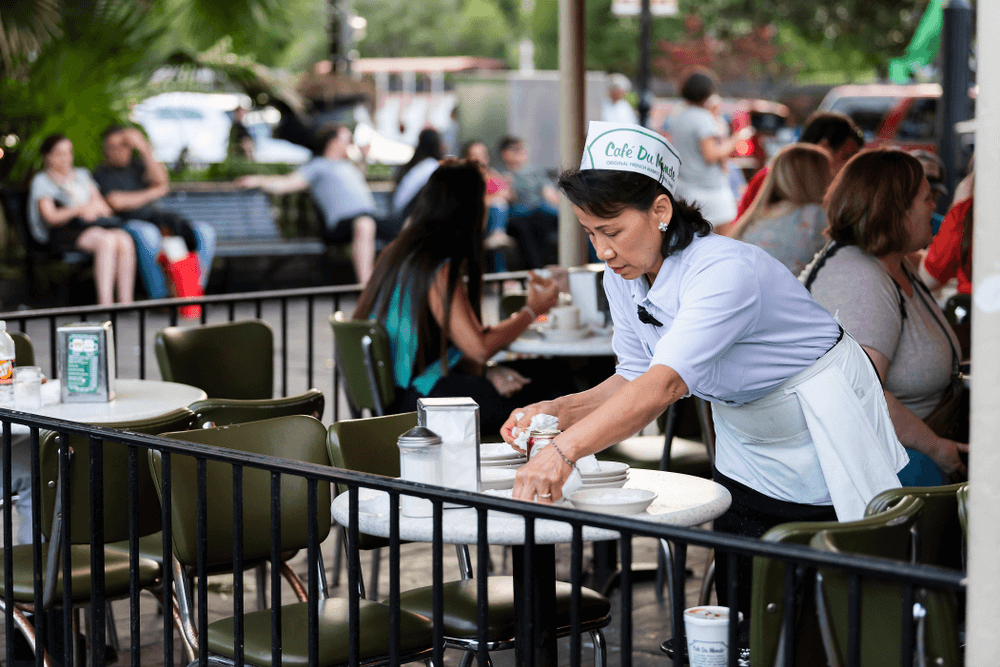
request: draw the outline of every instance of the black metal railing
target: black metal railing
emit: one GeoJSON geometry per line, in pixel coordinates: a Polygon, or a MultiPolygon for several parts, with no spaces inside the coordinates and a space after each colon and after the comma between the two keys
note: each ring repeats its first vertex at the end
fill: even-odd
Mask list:
{"type": "MultiPolygon", "coordinates": [[[[13,424],[30,428],[31,462],[33,600],[19,607],[32,609],[43,639],[53,630],[45,627],[44,609],[61,604],[64,641],[71,647],[73,635],[70,547],[70,513],[89,510],[71,505],[70,469],[72,452],[65,445],[59,449],[58,518],[62,531],[43,546],[41,524],[43,482],[38,452],[39,428],[89,440],[90,565],[95,573],[104,571],[103,527],[107,513],[121,510],[103,506],[103,455],[105,443],[120,443],[128,450],[131,665],[140,666],[137,495],[142,450],[153,450],[161,453],[162,547],[163,563],[170,563],[172,538],[171,505],[174,499],[171,472],[180,457],[193,457],[197,463],[197,587],[198,663],[207,666],[208,587],[206,561],[207,464],[212,461],[233,467],[233,615],[243,619],[243,491],[245,470],[264,470],[270,477],[272,547],[269,560],[273,574],[281,571],[283,563],[280,551],[282,487],[294,478],[306,479],[308,510],[308,652],[310,665],[317,665],[320,638],[316,605],[323,587],[318,526],[320,485],[345,484],[349,498],[348,553],[349,665],[360,664],[359,519],[359,488],[384,491],[389,495],[390,635],[386,652],[394,665],[407,658],[400,649],[400,495],[413,495],[433,502],[432,562],[433,626],[432,656],[435,664],[443,664],[443,503],[456,503],[473,508],[477,514],[479,661],[485,665],[488,610],[487,568],[489,510],[525,517],[525,545],[514,558],[525,586],[524,610],[534,608],[530,584],[544,565],[543,546],[534,540],[536,522],[548,519],[572,525],[570,580],[575,601],[579,601],[582,579],[583,527],[590,526],[620,533],[622,578],[620,614],[621,628],[621,665],[632,664],[632,541],[641,536],[674,542],[673,585],[683,590],[687,547],[696,545],[740,555],[763,556],[785,562],[786,580],[793,581],[796,569],[821,567],[847,571],[858,589],[862,578],[898,582],[904,587],[900,601],[904,622],[902,655],[912,656],[915,637],[912,609],[916,591],[923,588],[964,592],[966,583],[962,572],[847,554],[823,552],[796,545],[766,542],[702,530],[657,524],[629,517],[616,517],[422,485],[404,481],[189,442],[144,435],[0,410],[3,433],[3,534],[5,554],[12,554],[11,436],[13,424]],[[60,551],[64,578],[61,601],[44,600],[51,578],[42,576],[49,548],[60,551]]],[[[92,665],[105,665],[105,584],[96,575],[90,596],[92,665]]],[[[163,665],[174,665],[172,580],[185,574],[166,565],[163,569],[163,665]]],[[[12,661],[15,557],[3,558],[7,665],[12,661]]],[[[520,664],[536,664],[553,631],[543,623],[519,637],[520,664]]],[[[271,587],[272,654],[276,665],[281,661],[281,579],[274,575],[271,587]]],[[[572,605],[570,653],[572,665],[581,664],[580,604],[572,605]]],[[[672,596],[673,637],[683,646],[683,595],[672,596]]],[[[849,617],[850,636],[857,638],[861,630],[861,600],[854,599],[849,617]]],[[[785,640],[792,641],[795,598],[786,593],[785,640]]],[[[243,625],[236,621],[234,651],[240,664],[245,637],[243,625]]],[[[730,640],[729,665],[737,665],[736,642],[730,640]]],[[[75,657],[67,650],[62,665],[72,667],[75,657]]],[[[853,649],[849,664],[857,665],[860,655],[853,649]]],[[[735,576],[730,577],[730,592],[735,600],[735,576]]],[[[786,664],[792,664],[791,651],[786,651],[786,664]]],[[[40,653],[35,667],[43,667],[40,653]]]]}
{"type": "MultiPolygon", "coordinates": [[[[332,398],[332,417],[335,422],[346,403],[334,365],[334,342],[326,316],[345,309],[349,315],[360,292],[360,285],[337,286],[254,292],[175,299],[141,301],[126,305],[65,307],[0,313],[0,319],[6,320],[8,329],[20,331],[30,336],[38,349],[48,349],[48,359],[36,358],[49,377],[57,377],[56,332],[59,325],[78,321],[110,320],[114,328],[117,377],[145,379],[155,372],[151,342],[159,329],[180,324],[202,324],[252,318],[265,320],[275,330],[275,365],[276,391],[282,396],[316,387],[332,398]],[[201,305],[201,313],[196,319],[185,319],[180,316],[181,308],[201,305]],[[305,376],[304,386],[294,386],[295,379],[305,376]]],[[[527,272],[487,274],[484,279],[484,289],[489,295],[498,297],[503,283],[509,281],[526,282],[527,272]]]]}

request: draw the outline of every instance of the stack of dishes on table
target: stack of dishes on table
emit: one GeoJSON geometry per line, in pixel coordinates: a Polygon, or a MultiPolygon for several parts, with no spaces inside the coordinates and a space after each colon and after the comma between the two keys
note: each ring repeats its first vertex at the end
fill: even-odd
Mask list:
{"type": "Polygon", "coordinates": [[[517,469],[527,461],[526,455],[518,452],[505,443],[487,443],[480,446],[480,471],[481,489],[486,490],[492,489],[496,490],[509,489],[513,487],[517,469]]]}
{"type": "Polygon", "coordinates": [[[623,487],[628,480],[629,476],[628,472],[630,468],[629,464],[613,461],[599,461],[599,469],[585,472],[581,469],[582,488],[618,488],[623,487]]]}

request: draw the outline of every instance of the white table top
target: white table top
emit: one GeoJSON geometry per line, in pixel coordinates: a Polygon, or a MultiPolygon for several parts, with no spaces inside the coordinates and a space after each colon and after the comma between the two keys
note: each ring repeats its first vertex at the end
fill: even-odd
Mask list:
{"type": "MultiPolygon", "coordinates": [[[[50,380],[42,385],[42,407],[30,410],[32,414],[85,423],[114,424],[160,416],[181,407],[186,407],[196,401],[207,398],[207,394],[199,388],[179,383],[149,380],[117,379],[115,385],[116,398],[109,402],[81,403],[60,403],[60,380],[50,380]]],[[[16,432],[19,425],[13,424],[11,432],[16,432]]],[[[21,426],[22,431],[27,432],[27,427],[21,426]]]]}
{"type": "MultiPolygon", "coordinates": [[[[679,526],[694,526],[710,521],[725,512],[731,503],[730,493],[724,487],[709,480],[688,475],[631,468],[630,478],[624,487],[653,490],[659,495],[646,510],[629,518],[679,526]]],[[[359,492],[359,531],[385,537],[389,535],[388,493],[362,488],[359,492]]],[[[443,542],[457,544],[475,544],[478,538],[478,517],[476,509],[444,509],[443,542]]],[[[524,543],[524,521],[521,516],[491,510],[488,515],[488,540],[490,544],[515,545],[524,543]]],[[[563,543],[572,541],[572,525],[554,520],[536,520],[535,525],[535,542],[541,544],[563,543]]],[[[432,518],[401,517],[399,529],[402,540],[430,542],[433,536],[432,518]]],[[[343,493],[332,502],[333,518],[345,527],[349,520],[349,494],[343,493]]],[[[616,531],[585,527],[582,534],[585,541],[614,540],[620,536],[616,531]]]]}
{"type": "Polygon", "coordinates": [[[546,337],[544,333],[535,328],[530,328],[507,347],[507,351],[520,354],[529,354],[543,356],[613,356],[612,341],[613,328],[590,329],[588,335],[577,340],[558,340],[546,337]]]}

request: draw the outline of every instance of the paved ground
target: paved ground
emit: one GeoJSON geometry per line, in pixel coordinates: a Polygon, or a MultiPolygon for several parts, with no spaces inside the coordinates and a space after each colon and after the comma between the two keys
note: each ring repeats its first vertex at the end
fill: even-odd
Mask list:
{"type": "MultiPolygon", "coordinates": [[[[317,300],[313,307],[313,381],[307,379],[308,355],[304,354],[307,338],[307,312],[305,304],[293,304],[288,308],[287,334],[283,334],[280,304],[263,303],[262,317],[274,327],[276,339],[276,391],[282,392],[281,358],[283,349],[288,351],[287,393],[298,393],[311,385],[323,390],[328,399],[324,423],[333,422],[333,371],[332,338],[326,317],[337,309],[330,300],[317,300]]],[[[670,665],[659,649],[660,643],[670,635],[670,616],[668,606],[657,601],[652,581],[636,584],[633,595],[633,642],[632,665],[670,665]]],[[[140,377],[140,349],[145,348],[146,378],[159,379],[153,351],[153,333],[170,322],[166,314],[151,314],[145,324],[147,340],[143,346],[138,339],[138,321],[133,317],[120,318],[115,332],[118,355],[118,377],[140,377]]],[[[163,618],[157,614],[155,598],[143,593],[139,626],[141,641],[140,663],[151,667],[168,664],[163,653],[163,618]]],[[[404,544],[400,576],[402,589],[426,585],[431,579],[430,545],[404,544]]],[[[210,579],[210,615],[212,620],[232,613],[232,576],[217,576],[210,579]]],[[[611,597],[614,622],[605,630],[609,651],[609,665],[621,664],[619,620],[620,591],[613,591],[611,597]]],[[[705,569],[706,550],[692,547],[689,551],[689,566],[698,576],[688,577],[686,593],[687,606],[696,604],[701,575],[705,569]]],[[[48,324],[28,323],[27,330],[35,345],[38,362],[47,374],[51,372],[48,357],[49,343],[48,324]]],[[[128,603],[121,601],[114,604],[117,621],[116,626],[123,646],[129,646],[128,603]]],[[[650,539],[639,539],[633,546],[635,562],[655,562],[657,543],[650,539]]],[[[256,609],[256,590],[252,573],[245,577],[247,609],[256,609]]],[[[569,546],[557,549],[559,577],[568,578],[569,546]]],[[[329,579],[333,579],[333,536],[322,546],[329,579]]],[[[254,303],[236,307],[236,319],[255,316],[254,303]]],[[[495,655],[494,665],[514,665],[512,651],[495,655]]],[[[227,320],[226,308],[208,311],[208,322],[227,320]]],[[[346,596],[346,577],[344,573],[339,584],[331,589],[331,596],[346,596]]],[[[379,593],[387,597],[388,559],[385,559],[379,593]]],[[[445,572],[457,576],[450,550],[445,550],[445,572]]],[[[301,576],[305,577],[305,557],[301,554],[291,562],[301,576]]],[[[496,300],[486,300],[486,320],[496,317],[496,300]]],[[[500,568],[504,562],[503,550],[497,547],[490,552],[494,562],[500,568]]],[[[568,640],[562,640],[560,653],[562,662],[569,664],[568,640]]],[[[458,664],[460,654],[454,650],[446,653],[446,664],[458,664]]],[[[363,553],[362,558],[363,572],[370,572],[371,553],[363,553]]],[[[181,652],[176,650],[172,665],[187,664],[181,652]]],[[[122,650],[117,664],[129,664],[128,650],[122,650]]],[[[584,663],[590,663],[589,639],[585,638],[584,663]]],[[[353,303],[344,301],[339,308],[349,313],[353,303]]],[[[285,585],[283,599],[293,601],[292,594],[285,585]]],[[[346,405],[340,401],[340,417],[347,417],[346,405]]],[[[181,647],[177,638],[174,647],[181,647]]]]}

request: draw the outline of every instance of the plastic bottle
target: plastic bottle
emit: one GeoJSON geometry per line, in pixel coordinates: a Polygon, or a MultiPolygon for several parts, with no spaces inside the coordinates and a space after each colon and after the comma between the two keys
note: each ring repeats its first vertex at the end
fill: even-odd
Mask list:
{"type": "Polygon", "coordinates": [[[6,322],[0,319],[0,407],[10,408],[14,406],[14,387],[15,345],[13,339],[6,331],[6,322]]]}

